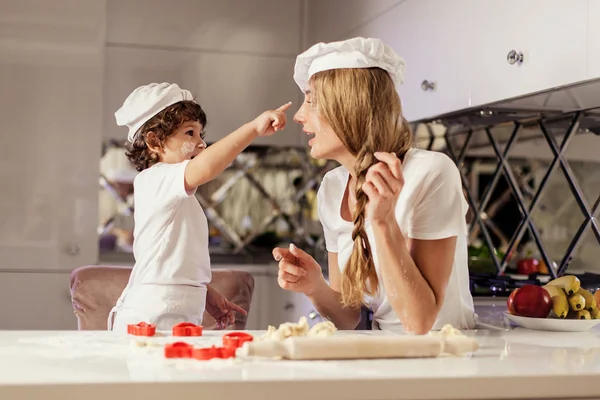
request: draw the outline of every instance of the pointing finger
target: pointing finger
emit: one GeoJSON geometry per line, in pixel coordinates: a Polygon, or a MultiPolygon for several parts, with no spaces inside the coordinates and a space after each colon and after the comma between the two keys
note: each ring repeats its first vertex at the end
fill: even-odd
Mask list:
{"type": "Polygon", "coordinates": [[[230,303],[230,308],[233,312],[234,311],[241,313],[243,315],[247,315],[247,314],[246,310],[236,304],[232,303],[230,303]]]}
{"type": "Polygon", "coordinates": [[[289,102],[279,107],[276,111],[280,111],[284,112],[288,110],[292,104],[292,102],[289,102]]]}

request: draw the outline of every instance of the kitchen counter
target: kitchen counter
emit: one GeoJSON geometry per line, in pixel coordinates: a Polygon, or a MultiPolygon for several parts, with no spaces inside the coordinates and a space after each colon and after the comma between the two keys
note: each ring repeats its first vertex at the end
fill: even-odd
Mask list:
{"type": "MultiPolygon", "coordinates": [[[[463,357],[444,357],[428,359],[332,361],[312,361],[168,360],[163,358],[161,346],[140,348],[131,345],[132,338],[110,332],[68,331],[0,331],[0,399],[26,399],[43,398],[49,400],[126,398],[161,399],[200,395],[206,399],[327,399],[460,399],[589,398],[600,395],[600,389],[596,383],[600,377],[600,331],[577,333],[538,332],[518,328],[505,330],[482,330],[465,332],[479,340],[479,352],[463,357]]],[[[220,332],[213,331],[189,341],[202,346],[220,343],[220,332]]],[[[341,335],[355,334],[390,335],[394,333],[367,331],[335,333],[341,335]]],[[[156,341],[175,341],[172,337],[156,337],[156,341]]]]}

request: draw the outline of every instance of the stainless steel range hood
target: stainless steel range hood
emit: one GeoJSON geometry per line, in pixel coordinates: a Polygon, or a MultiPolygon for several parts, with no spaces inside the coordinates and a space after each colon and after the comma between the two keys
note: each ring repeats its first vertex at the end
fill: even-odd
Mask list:
{"type": "MultiPolygon", "coordinates": [[[[445,132],[451,135],[469,130],[483,130],[483,128],[493,126],[494,134],[501,143],[510,136],[514,120],[525,122],[519,141],[511,152],[511,157],[519,157],[543,159],[549,159],[553,156],[536,124],[527,125],[527,121],[539,120],[540,116],[549,122],[558,139],[562,135],[560,131],[566,132],[571,122],[573,113],[580,111],[584,113],[580,119],[578,133],[571,143],[569,153],[571,159],[600,162],[600,126],[600,79],[594,79],[509,99],[457,111],[418,121],[412,122],[417,129],[417,136],[424,140],[422,125],[435,125],[436,136],[441,140],[445,132]]],[[[484,134],[476,134],[467,153],[471,156],[492,156],[493,154],[489,141],[484,134]]],[[[459,148],[461,143],[455,143],[459,148]]],[[[443,142],[437,142],[443,146],[443,142]]]]}
{"type": "Polygon", "coordinates": [[[419,123],[436,121],[446,123],[458,122],[464,117],[475,118],[472,122],[478,122],[478,117],[483,118],[480,122],[487,125],[491,122],[489,118],[496,116],[502,119],[507,119],[508,115],[510,120],[525,118],[540,114],[551,115],[558,115],[578,111],[591,110],[600,107],[600,78],[554,88],[522,96],[482,105],[475,106],[449,113],[413,122],[419,123]]]}
{"type": "Polygon", "coordinates": [[[555,88],[517,98],[502,101],[488,105],[487,108],[492,109],[500,108],[501,109],[526,110],[554,112],[560,112],[565,113],[592,109],[600,107],[600,79],[596,79],[588,81],[582,82],[572,85],[555,88]]]}

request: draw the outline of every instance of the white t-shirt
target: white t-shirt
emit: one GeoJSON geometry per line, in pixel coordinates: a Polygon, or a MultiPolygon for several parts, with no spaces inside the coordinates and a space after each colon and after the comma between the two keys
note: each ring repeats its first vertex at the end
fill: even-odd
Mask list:
{"type": "Polygon", "coordinates": [[[134,180],[135,211],[134,216],[135,222],[133,251],[136,262],[131,275],[130,284],[186,285],[195,286],[204,286],[211,281],[210,259],[208,248],[208,238],[209,234],[207,220],[202,208],[194,195],[195,191],[189,193],[185,191],[184,175],[188,160],[175,164],[158,163],[139,173],[134,180]]]}
{"type": "MultiPolygon", "coordinates": [[[[466,216],[468,205],[463,195],[460,174],[454,162],[442,153],[411,148],[406,154],[402,166],[405,183],[398,199],[395,213],[398,224],[406,238],[433,240],[457,236],[456,252],[443,304],[432,329],[439,330],[446,324],[450,324],[459,329],[473,329],[475,325],[473,300],[469,288],[469,279],[467,251],[467,235],[466,216]]],[[[349,177],[348,171],[342,166],[326,173],[318,192],[318,207],[319,217],[323,227],[328,252],[337,253],[340,272],[344,269],[353,249],[352,233],[353,223],[343,220],[340,213],[342,201],[349,177]]],[[[374,312],[374,328],[403,331],[402,324],[389,303],[383,286],[372,227],[367,218],[365,226],[373,254],[374,262],[380,281],[378,294],[373,297],[365,296],[364,301],[374,312]]]]}

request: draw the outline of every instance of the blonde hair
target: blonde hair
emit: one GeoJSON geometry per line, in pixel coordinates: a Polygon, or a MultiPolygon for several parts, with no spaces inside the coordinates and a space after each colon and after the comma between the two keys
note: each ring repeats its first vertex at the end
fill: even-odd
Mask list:
{"type": "Polygon", "coordinates": [[[402,115],[401,102],[392,80],[386,71],[379,68],[363,68],[359,69],[338,69],[319,72],[311,78],[315,102],[320,115],[332,128],[346,148],[356,159],[355,169],[356,183],[355,193],[356,199],[356,206],[353,217],[354,227],[352,234],[354,244],[351,256],[344,269],[341,287],[342,303],[346,306],[361,306],[364,294],[373,295],[378,291],[379,283],[368,238],[365,229],[365,209],[368,199],[362,188],[368,169],[379,161],[372,154],[378,151],[395,153],[401,160],[412,145],[412,133],[409,125],[402,115]]]}

